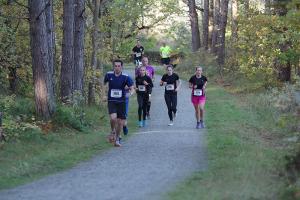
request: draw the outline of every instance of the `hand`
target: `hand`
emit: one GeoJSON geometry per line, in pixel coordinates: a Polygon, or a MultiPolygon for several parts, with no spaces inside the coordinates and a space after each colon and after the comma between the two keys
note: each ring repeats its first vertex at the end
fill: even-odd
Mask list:
{"type": "Polygon", "coordinates": [[[144,79],[143,83],[144,85],[148,85],[148,84],[144,79]]]}
{"type": "Polygon", "coordinates": [[[197,87],[197,85],[194,85],[193,88],[196,89],[197,87]]]}
{"type": "Polygon", "coordinates": [[[175,90],[177,93],[179,89],[179,88],[178,86],[175,90]]]}

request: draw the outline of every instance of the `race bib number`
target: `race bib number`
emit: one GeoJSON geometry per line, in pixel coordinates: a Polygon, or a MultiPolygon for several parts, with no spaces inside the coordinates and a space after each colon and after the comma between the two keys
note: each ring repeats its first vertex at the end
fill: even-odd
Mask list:
{"type": "Polygon", "coordinates": [[[166,86],[166,90],[170,91],[173,90],[174,90],[174,84],[167,84],[166,86]]]}
{"type": "Polygon", "coordinates": [[[194,96],[202,96],[203,94],[203,93],[202,89],[195,89],[194,92],[194,96]]]}
{"type": "Polygon", "coordinates": [[[136,53],[136,57],[140,57],[141,55],[141,53],[136,53]]]}
{"type": "Polygon", "coordinates": [[[141,91],[146,91],[146,89],[145,85],[138,85],[138,90],[141,91]]]}
{"type": "Polygon", "coordinates": [[[121,98],[122,96],[122,90],[115,89],[111,89],[111,97],[116,98],[121,98]]]}

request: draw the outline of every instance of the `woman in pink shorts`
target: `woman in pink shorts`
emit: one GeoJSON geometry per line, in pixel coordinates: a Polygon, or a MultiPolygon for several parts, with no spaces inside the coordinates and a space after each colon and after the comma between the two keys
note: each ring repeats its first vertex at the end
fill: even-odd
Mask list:
{"type": "Polygon", "coordinates": [[[192,89],[191,100],[194,106],[195,110],[195,114],[197,122],[196,128],[198,129],[206,127],[204,125],[203,116],[204,118],[204,107],[206,99],[205,94],[205,90],[207,82],[207,78],[206,77],[202,75],[202,67],[198,66],[197,65],[195,75],[192,76],[189,80],[189,87],[192,89]]]}

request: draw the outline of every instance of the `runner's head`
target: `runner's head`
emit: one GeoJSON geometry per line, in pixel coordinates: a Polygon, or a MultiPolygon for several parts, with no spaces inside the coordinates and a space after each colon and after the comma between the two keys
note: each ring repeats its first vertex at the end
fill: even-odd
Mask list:
{"type": "Polygon", "coordinates": [[[201,76],[202,74],[202,67],[200,66],[196,66],[195,70],[197,70],[195,72],[196,76],[201,76]]]}
{"type": "Polygon", "coordinates": [[[135,46],[140,47],[141,45],[140,40],[137,40],[137,45],[135,46]]]}
{"type": "Polygon", "coordinates": [[[149,63],[148,58],[147,57],[143,57],[142,62],[143,66],[147,66],[149,63]]]}
{"type": "Polygon", "coordinates": [[[145,76],[146,72],[146,67],[145,66],[141,66],[139,69],[139,72],[140,76],[145,76]]]}
{"type": "Polygon", "coordinates": [[[113,61],[113,69],[116,74],[120,74],[122,71],[123,65],[123,61],[122,61],[118,59],[117,59],[113,61]]]}
{"type": "Polygon", "coordinates": [[[173,66],[171,65],[167,65],[167,68],[166,66],[167,73],[168,75],[172,75],[173,71],[173,66]]]}

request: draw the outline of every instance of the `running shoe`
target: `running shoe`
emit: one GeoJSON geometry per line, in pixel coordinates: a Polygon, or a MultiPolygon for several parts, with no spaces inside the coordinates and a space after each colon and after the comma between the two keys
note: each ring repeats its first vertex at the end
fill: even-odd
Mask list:
{"type": "Polygon", "coordinates": [[[173,124],[174,126],[173,121],[169,121],[171,122],[167,125],[169,126],[173,126],[173,124]]]}
{"type": "Polygon", "coordinates": [[[116,140],[114,146],[117,147],[121,147],[120,141],[118,140],[116,140]]]}
{"type": "Polygon", "coordinates": [[[200,129],[201,127],[201,126],[200,122],[197,122],[196,129],[200,129]]]}
{"type": "Polygon", "coordinates": [[[123,134],[126,135],[128,134],[128,130],[127,126],[123,126],[123,134]]]}
{"type": "Polygon", "coordinates": [[[200,124],[201,128],[205,128],[205,125],[203,121],[201,121],[200,124]]]}
{"type": "Polygon", "coordinates": [[[139,121],[138,124],[139,127],[143,127],[143,122],[141,121],[139,121]]]}
{"type": "Polygon", "coordinates": [[[142,120],[142,127],[145,127],[146,125],[146,120],[142,120]]]}

